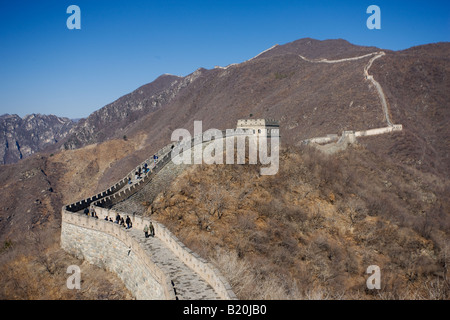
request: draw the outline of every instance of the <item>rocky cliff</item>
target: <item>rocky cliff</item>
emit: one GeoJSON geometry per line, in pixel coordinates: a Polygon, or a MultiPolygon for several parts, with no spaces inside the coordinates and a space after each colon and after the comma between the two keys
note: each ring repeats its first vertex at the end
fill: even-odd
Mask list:
{"type": "Polygon", "coordinates": [[[160,109],[173,99],[181,88],[185,87],[189,83],[189,79],[166,74],[159,77],[154,81],[145,85],[107,105],[91,114],[88,118],[80,120],[73,128],[60,148],[69,149],[75,149],[93,143],[101,142],[116,137],[123,137],[126,128],[133,125],[137,121],[148,114],[160,109]]]}
{"type": "Polygon", "coordinates": [[[0,160],[2,164],[8,164],[16,162],[21,159],[29,156],[34,153],[45,149],[53,145],[65,137],[74,124],[72,120],[51,115],[31,114],[22,118],[17,115],[13,115],[5,114],[0,117],[0,160]]]}

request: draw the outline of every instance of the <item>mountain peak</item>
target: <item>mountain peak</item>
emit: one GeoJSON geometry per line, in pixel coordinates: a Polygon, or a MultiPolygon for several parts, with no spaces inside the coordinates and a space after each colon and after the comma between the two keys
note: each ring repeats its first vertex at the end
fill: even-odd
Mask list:
{"type": "Polygon", "coordinates": [[[254,59],[258,58],[258,59],[271,57],[279,55],[294,54],[301,55],[311,59],[324,58],[335,59],[364,54],[380,50],[379,48],[354,45],[344,39],[333,39],[319,40],[311,38],[303,38],[281,45],[277,45],[272,47],[253,58],[254,59]]]}

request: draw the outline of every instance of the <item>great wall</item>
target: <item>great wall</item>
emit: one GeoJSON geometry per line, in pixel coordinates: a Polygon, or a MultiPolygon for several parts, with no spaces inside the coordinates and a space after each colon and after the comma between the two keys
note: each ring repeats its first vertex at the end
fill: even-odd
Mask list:
{"type": "MultiPolygon", "coordinates": [[[[138,214],[120,211],[120,203],[136,194],[162,175],[165,181],[165,169],[173,174],[171,153],[176,148],[185,152],[200,144],[204,149],[211,141],[205,143],[199,135],[184,143],[172,143],[157,151],[158,161],[154,162],[153,155],[135,168],[121,180],[106,190],[86,199],[64,206],[62,210],[61,247],[68,252],[91,263],[116,273],[136,299],[237,299],[227,281],[214,266],[193,252],[177,239],[167,228],[153,220],[138,214]],[[133,228],[127,229],[115,223],[105,220],[105,216],[115,218],[117,214],[130,216],[133,228]],[[155,229],[155,237],[145,238],[142,230],[151,220],[155,229]],[[146,162],[150,171],[145,173],[142,171],[146,162]],[[142,172],[142,177],[137,180],[135,172],[142,172]],[[97,218],[90,216],[91,211],[95,211],[97,218]],[[85,209],[89,209],[89,214],[84,213],[85,209]]],[[[225,137],[244,136],[251,134],[248,130],[224,130],[220,133],[225,137]]]]}
{"type": "MultiPolygon", "coordinates": [[[[154,187],[153,194],[158,194],[160,180],[169,181],[164,174],[169,174],[173,177],[180,173],[174,169],[171,153],[174,148],[189,149],[200,143],[205,144],[197,135],[188,142],[178,144],[172,143],[157,151],[158,161],[154,163],[153,156],[141,163],[122,179],[109,188],[93,196],[62,207],[61,246],[66,251],[91,263],[116,273],[136,299],[237,299],[230,285],[216,267],[190,250],[181,242],[164,226],[149,218],[145,217],[135,208],[130,209],[131,201],[127,205],[123,205],[127,200],[137,196],[142,188],[154,187]],[[129,229],[103,219],[110,217],[114,218],[117,214],[130,216],[133,226],[129,229]],[[145,238],[142,230],[151,220],[155,228],[155,237],[145,238]],[[136,172],[141,172],[146,163],[150,170],[142,175],[141,179],[136,179],[136,172]],[[96,212],[98,218],[91,217],[83,212],[87,209],[96,212]]],[[[359,131],[344,131],[341,137],[335,134],[303,140],[301,143],[310,144],[327,153],[332,153],[344,149],[348,143],[354,143],[357,137],[361,137],[389,133],[402,130],[402,125],[393,125],[390,120],[386,101],[380,85],[367,73],[374,60],[384,55],[384,52],[373,53],[358,57],[336,60],[310,60],[300,56],[304,60],[314,63],[336,63],[361,59],[374,55],[364,69],[365,79],[371,81],[378,91],[388,127],[359,131]]],[[[244,131],[231,131],[231,135],[269,134],[263,130],[268,127],[272,128],[276,126],[274,120],[238,120],[238,127],[245,128],[244,131]]],[[[223,130],[222,135],[230,137],[230,131],[223,130]]],[[[140,198],[136,202],[142,202],[140,198]]]]}
{"type": "Polygon", "coordinates": [[[369,70],[375,60],[384,56],[385,52],[381,51],[367,54],[362,56],[332,60],[324,59],[312,60],[299,55],[299,57],[305,61],[312,63],[339,63],[358,60],[373,56],[366,65],[363,71],[364,79],[370,81],[377,91],[379,97],[387,127],[378,128],[359,131],[343,131],[340,137],[336,134],[329,134],[326,136],[312,138],[301,141],[300,144],[310,144],[323,152],[329,154],[344,150],[349,144],[355,143],[358,137],[364,137],[377,135],[395,132],[404,130],[402,124],[393,124],[391,121],[387,101],[381,86],[374,78],[373,76],[369,74],[369,70]]]}

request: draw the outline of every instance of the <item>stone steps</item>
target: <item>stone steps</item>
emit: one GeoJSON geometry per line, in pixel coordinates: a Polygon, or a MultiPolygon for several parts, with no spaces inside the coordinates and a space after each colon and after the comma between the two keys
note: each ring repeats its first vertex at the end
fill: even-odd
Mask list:
{"type": "Polygon", "coordinates": [[[172,162],[167,163],[143,188],[129,197],[129,198],[114,205],[112,209],[123,212],[127,212],[133,214],[143,215],[147,208],[142,204],[145,202],[149,203],[153,202],[157,195],[168,188],[178,175],[182,173],[189,165],[176,165],[172,162]]]}
{"type": "Polygon", "coordinates": [[[137,240],[148,253],[151,258],[151,260],[167,274],[168,274],[174,285],[177,297],[181,300],[207,300],[220,299],[220,298],[211,286],[194,271],[182,262],[160,239],[153,237],[145,238],[144,233],[143,232],[132,228],[127,231],[137,240]]]}

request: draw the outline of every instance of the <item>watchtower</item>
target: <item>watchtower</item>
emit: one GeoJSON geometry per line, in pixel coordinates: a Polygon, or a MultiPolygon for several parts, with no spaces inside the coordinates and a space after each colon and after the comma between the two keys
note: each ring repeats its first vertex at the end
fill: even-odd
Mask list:
{"type": "Polygon", "coordinates": [[[252,134],[259,135],[279,135],[279,122],[273,119],[241,119],[237,121],[237,129],[242,129],[247,132],[252,134]]]}

